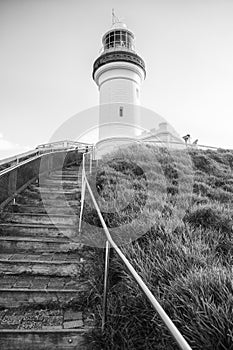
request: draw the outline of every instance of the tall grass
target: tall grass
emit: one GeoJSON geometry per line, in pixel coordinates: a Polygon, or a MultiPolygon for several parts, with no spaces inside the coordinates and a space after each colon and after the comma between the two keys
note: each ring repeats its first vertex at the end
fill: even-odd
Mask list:
{"type": "MultiPolygon", "coordinates": [[[[131,211],[116,207],[117,219],[108,218],[108,226],[115,225],[119,230],[125,219],[131,221],[144,210],[145,200],[151,202],[150,218],[155,215],[156,219],[140,237],[120,247],[126,256],[194,350],[200,349],[209,350],[233,349],[233,281],[232,258],[233,248],[232,231],[233,153],[229,151],[191,151],[188,157],[183,151],[171,151],[146,146],[140,149],[128,148],[106,158],[104,164],[99,170],[97,177],[98,195],[107,203],[115,196],[126,195],[128,190],[124,185],[128,175],[132,184],[138,184],[129,189],[130,193],[127,200],[133,199],[131,211]],[[129,166],[129,159],[142,170],[150,158],[151,176],[143,177],[143,172],[136,173],[135,167],[129,166]],[[120,191],[116,192],[117,180],[123,174],[124,180],[120,191]],[[159,204],[156,198],[157,190],[162,187],[163,191],[160,198],[163,202],[159,204]],[[145,198],[137,197],[138,192],[144,194],[145,198]],[[193,171],[189,170],[191,163],[193,171]]],[[[111,251],[107,321],[104,334],[95,331],[96,349],[153,349],[168,350],[177,349],[175,342],[115,253],[111,251]]],[[[103,289],[103,250],[97,249],[93,255],[93,309],[95,310],[97,331],[101,321],[101,304],[103,289]]],[[[95,211],[86,206],[86,215],[91,221],[96,215],[95,211]]],[[[118,242],[125,243],[123,239],[118,242]]]]}

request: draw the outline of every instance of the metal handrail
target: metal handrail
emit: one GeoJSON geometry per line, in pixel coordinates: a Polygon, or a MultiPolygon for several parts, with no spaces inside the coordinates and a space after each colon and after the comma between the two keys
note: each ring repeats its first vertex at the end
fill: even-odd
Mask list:
{"type": "MultiPolygon", "coordinates": [[[[36,152],[34,152],[38,154],[33,157],[31,157],[19,163],[14,164],[11,166],[1,171],[0,172],[0,177],[5,174],[21,167],[26,164],[31,162],[32,161],[43,157],[49,154],[54,153],[61,153],[65,151],[63,150],[54,150],[53,152],[49,152],[51,151],[40,153],[36,152]]],[[[66,150],[67,153],[72,151],[75,149],[69,149],[71,150],[66,150]]],[[[33,152],[32,154],[34,154],[33,152]]]]}
{"type": "Polygon", "coordinates": [[[19,165],[23,165],[31,161],[46,155],[53,153],[57,153],[65,151],[68,152],[77,149],[80,151],[85,151],[86,147],[91,147],[87,145],[89,144],[81,144],[81,142],[79,147],[75,146],[76,147],[62,148],[41,148],[37,149],[8,158],[2,160],[2,162],[0,159],[0,166],[6,165],[5,169],[0,170],[0,176],[5,174],[19,167],[19,165]],[[24,159],[25,157],[29,157],[23,161],[20,159],[24,159]]]}
{"type": "Polygon", "coordinates": [[[104,288],[103,303],[102,329],[103,331],[106,321],[106,314],[107,292],[109,261],[109,251],[111,246],[114,249],[119,257],[125,265],[138,285],[139,285],[143,293],[147,298],[150,302],[155,311],[157,312],[164,323],[179,346],[183,350],[192,350],[191,348],[167,314],[138,274],[127,258],[125,256],[117,245],[112,238],[103,217],[94,195],[91,188],[86,175],[85,166],[85,157],[90,154],[90,162],[91,160],[91,153],[93,150],[83,155],[82,182],[81,209],[80,213],[79,232],[80,235],[81,231],[81,226],[85,195],[86,186],[91,197],[93,203],[98,215],[105,233],[106,239],[105,262],[104,288]]]}
{"type": "Polygon", "coordinates": [[[82,146],[90,146],[90,144],[88,143],[76,141],[68,140],[63,140],[61,141],[57,141],[44,144],[41,144],[37,146],[37,149],[52,148],[54,146],[56,146],[61,145],[63,148],[71,146],[75,147],[82,146]]]}
{"type": "Polygon", "coordinates": [[[39,152],[39,150],[31,150],[29,151],[6,158],[0,160],[0,165],[1,165],[12,163],[14,162],[18,163],[19,162],[21,158],[26,158],[24,157],[35,155],[33,154],[38,154],[39,152]]]}
{"type": "MultiPolygon", "coordinates": [[[[23,153],[17,154],[13,156],[1,159],[0,160],[0,165],[3,165],[13,163],[19,163],[21,159],[31,156],[36,155],[42,154],[40,153],[45,152],[50,152],[54,150],[55,149],[49,149],[48,150],[48,145],[52,145],[52,143],[50,144],[42,144],[38,146],[33,150],[30,150],[23,153]],[[46,147],[47,149],[45,149],[46,147]]],[[[58,143],[62,144],[62,141],[58,141],[60,142],[56,142],[53,144],[58,144],[58,143]]],[[[65,141],[63,142],[68,142],[70,143],[72,141],[65,141]]],[[[84,145],[85,144],[81,143],[80,144],[84,145]]],[[[77,143],[77,147],[78,145],[79,143],[77,143]]],[[[75,145],[73,146],[76,146],[76,142],[75,145]]]]}
{"type": "MultiPolygon", "coordinates": [[[[54,150],[52,153],[49,149],[48,152],[41,152],[35,156],[27,159],[5,169],[0,172],[0,212],[8,204],[12,201],[15,205],[15,199],[18,194],[22,191],[32,182],[40,175],[42,176],[52,171],[57,169],[57,163],[53,164],[54,159],[56,162],[61,156],[64,152],[66,156],[70,152],[74,152],[74,161],[76,161],[76,154],[78,154],[81,149],[71,148],[72,149],[54,150]],[[34,165],[34,171],[29,171],[27,175],[25,172],[25,177],[22,178],[18,175],[21,170],[23,171],[29,164],[29,167],[34,165]],[[39,171],[35,166],[36,163],[39,168],[41,163],[37,163],[45,159],[45,164],[43,164],[39,171]],[[18,182],[19,178],[22,180],[18,182]]],[[[86,150],[83,147],[82,151],[86,150]]],[[[71,164],[69,159],[70,162],[66,164],[71,164]]]]}
{"type": "Polygon", "coordinates": [[[41,157],[46,155],[49,153],[43,153],[45,154],[40,154],[25,160],[19,163],[15,164],[14,165],[7,168],[1,171],[0,172],[0,177],[17,169],[23,166],[28,163],[32,162],[34,160],[41,158],[41,157]]]}

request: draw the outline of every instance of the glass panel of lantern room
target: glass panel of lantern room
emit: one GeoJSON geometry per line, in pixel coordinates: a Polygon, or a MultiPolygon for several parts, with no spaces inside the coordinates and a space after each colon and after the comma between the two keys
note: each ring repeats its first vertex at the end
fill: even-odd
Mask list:
{"type": "Polygon", "coordinates": [[[127,48],[131,49],[132,51],[133,47],[133,38],[131,34],[127,33],[126,36],[127,34],[127,48]]]}
{"type": "Polygon", "coordinates": [[[114,32],[111,32],[110,35],[109,46],[110,48],[114,47],[114,32]]]}
{"type": "Polygon", "coordinates": [[[108,49],[110,45],[110,38],[109,34],[108,34],[105,39],[105,44],[104,48],[107,48],[108,49]]]}
{"type": "Polygon", "coordinates": [[[121,46],[127,47],[126,46],[126,33],[125,32],[121,32],[121,46]]]}
{"type": "Polygon", "coordinates": [[[115,34],[115,47],[117,47],[121,45],[120,36],[120,31],[116,31],[115,34]]]}

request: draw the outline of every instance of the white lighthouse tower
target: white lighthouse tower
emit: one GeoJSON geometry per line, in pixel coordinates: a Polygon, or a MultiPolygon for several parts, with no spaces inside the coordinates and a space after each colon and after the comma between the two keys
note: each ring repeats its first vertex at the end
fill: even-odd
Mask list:
{"type": "Polygon", "coordinates": [[[135,139],[141,133],[140,124],[140,93],[141,85],[146,76],[145,65],[141,57],[136,54],[134,44],[134,35],[123,22],[119,21],[113,13],[112,27],[104,34],[102,39],[103,47],[101,55],[95,60],[93,68],[93,78],[99,89],[99,102],[100,106],[99,113],[99,141],[97,145],[101,147],[105,144],[115,144],[135,139]]]}

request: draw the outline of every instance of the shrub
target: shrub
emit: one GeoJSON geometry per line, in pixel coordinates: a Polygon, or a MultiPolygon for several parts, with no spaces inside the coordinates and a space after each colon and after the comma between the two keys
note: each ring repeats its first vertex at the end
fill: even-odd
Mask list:
{"type": "Polygon", "coordinates": [[[202,205],[193,207],[190,211],[185,217],[185,221],[190,222],[194,227],[202,226],[203,229],[211,228],[215,230],[224,232],[229,235],[231,235],[233,222],[232,221],[232,212],[226,209],[222,209],[218,206],[214,206],[210,204],[205,204],[207,205],[202,205]]]}

